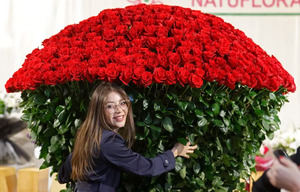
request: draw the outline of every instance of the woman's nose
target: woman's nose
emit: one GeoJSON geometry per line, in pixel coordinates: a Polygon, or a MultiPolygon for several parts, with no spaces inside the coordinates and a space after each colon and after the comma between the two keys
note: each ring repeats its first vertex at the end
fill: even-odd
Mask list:
{"type": "Polygon", "coordinates": [[[116,113],[120,112],[121,111],[121,107],[120,104],[118,104],[114,107],[116,108],[114,109],[116,113]]]}

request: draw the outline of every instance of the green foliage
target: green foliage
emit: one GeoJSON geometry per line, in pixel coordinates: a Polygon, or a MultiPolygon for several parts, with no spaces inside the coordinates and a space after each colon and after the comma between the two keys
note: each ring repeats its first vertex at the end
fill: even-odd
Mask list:
{"type": "MultiPolygon", "coordinates": [[[[165,191],[193,191],[197,192],[206,191],[231,191],[235,189],[244,191],[244,184],[240,182],[240,178],[248,178],[250,173],[254,168],[254,157],[266,135],[271,136],[274,131],[279,128],[280,121],[277,114],[287,97],[283,96],[284,88],[274,93],[267,90],[255,90],[239,84],[232,90],[215,82],[205,82],[201,89],[197,89],[178,85],[172,86],[154,84],[147,88],[138,88],[134,85],[123,87],[132,100],[137,132],[136,141],[133,149],[147,157],[154,157],[159,153],[172,148],[176,141],[185,144],[188,140],[200,147],[189,159],[177,157],[175,170],[156,177],[140,177],[127,173],[123,174],[119,191],[148,191],[152,192],[165,191]]],[[[98,82],[91,84],[84,82],[72,82],[65,85],[45,86],[33,91],[24,91],[22,95],[24,111],[23,119],[27,121],[33,137],[42,148],[40,158],[45,159],[42,168],[53,166],[53,172],[58,171],[60,165],[72,150],[75,134],[80,124],[84,119],[89,100],[89,95],[98,82]]]]}
{"type": "Polygon", "coordinates": [[[0,115],[1,115],[5,116],[10,114],[13,110],[13,109],[17,109],[17,107],[12,107],[8,106],[4,100],[0,99],[0,115]]]}
{"type": "Polygon", "coordinates": [[[0,99],[0,115],[3,115],[5,112],[5,105],[4,101],[0,99]]]}

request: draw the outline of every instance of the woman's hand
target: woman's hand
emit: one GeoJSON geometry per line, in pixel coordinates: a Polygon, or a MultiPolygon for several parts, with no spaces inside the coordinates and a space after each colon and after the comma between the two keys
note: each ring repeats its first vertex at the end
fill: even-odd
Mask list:
{"type": "Polygon", "coordinates": [[[181,156],[187,158],[189,158],[189,153],[194,153],[194,150],[198,147],[197,145],[191,146],[191,143],[189,142],[185,145],[184,145],[180,143],[176,143],[174,147],[173,146],[172,151],[174,155],[174,157],[181,156]]]}
{"type": "Polygon", "coordinates": [[[267,172],[267,176],[269,179],[270,183],[274,186],[279,188],[283,188],[289,190],[293,192],[299,192],[300,190],[300,171],[296,164],[290,160],[286,158],[283,157],[279,160],[275,159],[273,164],[269,171],[267,172]]]}

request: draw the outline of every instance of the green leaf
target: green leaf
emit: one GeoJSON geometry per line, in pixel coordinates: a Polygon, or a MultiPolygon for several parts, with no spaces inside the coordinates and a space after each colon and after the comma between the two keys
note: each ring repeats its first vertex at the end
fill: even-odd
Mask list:
{"type": "Polygon", "coordinates": [[[160,132],[159,133],[161,132],[161,128],[157,126],[151,125],[148,127],[152,128],[150,129],[156,132],[160,132]]]}
{"type": "Polygon", "coordinates": [[[137,120],[136,125],[140,127],[144,127],[146,124],[144,122],[138,121],[137,120]]]}
{"type": "Polygon", "coordinates": [[[149,106],[148,100],[144,99],[143,102],[143,110],[149,109],[148,108],[148,104],[149,106]]]}
{"type": "Polygon", "coordinates": [[[218,137],[216,137],[216,139],[217,149],[223,153],[223,148],[220,141],[218,137]]]}
{"type": "Polygon", "coordinates": [[[206,126],[208,124],[208,120],[207,122],[206,118],[202,117],[197,123],[198,126],[201,127],[206,126]]]}
{"type": "Polygon", "coordinates": [[[220,105],[218,103],[214,103],[212,106],[212,111],[214,115],[218,115],[220,112],[220,105]]]}
{"type": "Polygon", "coordinates": [[[0,100],[0,114],[4,114],[5,112],[5,105],[4,101],[0,100]]]}
{"type": "Polygon", "coordinates": [[[162,122],[162,124],[165,130],[167,130],[169,132],[173,132],[174,130],[173,126],[172,121],[169,117],[165,117],[162,122]]]}
{"type": "Polygon", "coordinates": [[[181,157],[177,157],[175,160],[175,171],[178,172],[182,169],[183,165],[183,158],[181,157]]]}
{"type": "Polygon", "coordinates": [[[262,121],[263,126],[265,129],[265,130],[269,131],[270,129],[270,122],[264,119],[262,121]]]}
{"type": "Polygon", "coordinates": [[[223,121],[226,127],[228,127],[230,124],[230,120],[229,120],[225,118],[223,118],[223,121]]]}
{"type": "Polygon", "coordinates": [[[199,98],[199,102],[205,106],[207,108],[209,108],[209,104],[205,101],[204,100],[200,95],[199,98]]]}
{"type": "Polygon", "coordinates": [[[51,145],[50,145],[48,150],[49,150],[50,153],[52,153],[56,151],[59,147],[60,145],[60,141],[58,136],[52,136],[50,141],[51,145]]]}
{"type": "Polygon", "coordinates": [[[192,144],[193,146],[195,143],[195,138],[197,135],[193,133],[188,135],[188,139],[192,144]]]}
{"type": "Polygon", "coordinates": [[[186,166],[183,166],[181,170],[179,171],[180,175],[180,176],[183,180],[186,176],[186,166]]]}
{"type": "Polygon", "coordinates": [[[258,115],[260,117],[264,115],[264,111],[263,111],[259,109],[256,109],[254,110],[257,116],[258,115]]]}
{"type": "Polygon", "coordinates": [[[243,119],[238,119],[238,124],[241,126],[246,126],[247,124],[245,120],[243,119]]]}
{"type": "Polygon", "coordinates": [[[223,184],[223,180],[222,182],[220,177],[215,177],[212,184],[214,187],[219,187],[223,184]]]}
{"type": "Polygon", "coordinates": [[[182,138],[177,138],[177,142],[182,143],[180,144],[186,145],[188,141],[186,140],[188,139],[182,138]]]}
{"type": "Polygon", "coordinates": [[[60,126],[60,121],[57,119],[56,118],[53,124],[53,127],[56,128],[60,126]]]}
{"type": "Polygon", "coordinates": [[[160,150],[160,152],[163,152],[165,149],[162,143],[162,140],[160,140],[158,147],[160,150]]]}
{"type": "Polygon", "coordinates": [[[70,127],[69,128],[68,124],[63,124],[65,125],[60,126],[58,132],[58,133],[62,135],[66,133],[69,129],[70,127]]]}
{"type": "Polygon", "coordinates": [[[58,116],[65,108],[65,106],[61,105],[57,106],[56,109],[55,114],[58,116]]]}
{"type": "Polygon", "coordinates": [[[220,127],[224,127],[224,125],[222,121],[217,119],[213,119],[212,122],[215,126],[220,127]]]}
{"type": "Polygon", "coordinates": [[[154,104],[154,111],[160,111],[161,110],[161,106],[156,102],[154,104]]]}
{"type": "Polygon", "coordinates": [[[40,94],[36,94],[35,96],[34,94],[34,103],[38,105],[43,105],[47,100],[46,96],[45,98],[44,95],[40,94]]]}
{"type": "Polygon", "coordinates": [[[152,119],[150,113],[148,113],[144,121],[144,123],[148,125],[152,124],[152,119]]]}
{"type": "Polygon", "coordinates": [[[64,123],[66,120],[66,114],[64,108],[58,115],[57,117],[60,123],[64,123]]]}
{"type": "Polygon", "coordinates": [[[219,115],[224,118],[226,116],[226,112],[223,110],[221,110],[219,115]]]}
{"type": "Polygon", "coordinates": [[[81,124],[81,120],[79,119],[75,119],[74,124],[77,129],[81,124]]]}
{"type": "Polygon", "coordinates": [[[194,173],[197,174],[200,172],[200,168],[201,168],[199,163],[195,163],[193,166],[194,173]]]}
{"type": "Polygon", "coordinates": [[[173,98],[173,96],[169,94],[166,94],[167,98],[170,100],[174,99],[173,98]]]}
{"type": "Polygon", "coordinates": [[[87,107],[83,99],[82,102],[81,100],[79,107],[80,105],[80,111],[83,112],[88,111],[86,109],[87,107]]]}
{"type": "Polygon", "coordinates": [[[276,97],[274,93],[272,91],[271,93],[270,91],[269,96],[271,100],[276,100],[276,97]]]}
{"type": "Polygon", "coordinates": [[[203,118],[204,115],[203,111],[202,111],[198,109],[196,109],[195,112],[197,118],[203,118]]]}
{"type": "Polygon", "coordinates": [[[158,119],[162,119],[163,117],[161,114],[157,113],[156,112],[155,117],[158,119]]]}
{"type": "Polygon", "coordinates": [[[182,111],[186,111],[187,107],[189,103],[187,102],[178,102],[178,105],[182,111]]]}
{"type": "Polygon", "coordinates": [[[257,93],[253,91],[252,90],[249,94],[249,95],[253,100],[255,96],[256,98],[257,93]]]}

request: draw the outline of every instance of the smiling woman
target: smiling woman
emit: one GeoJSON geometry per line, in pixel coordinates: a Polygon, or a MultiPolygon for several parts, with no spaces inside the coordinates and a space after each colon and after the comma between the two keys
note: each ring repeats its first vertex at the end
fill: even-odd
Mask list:
{"type": "Polygon", "coordinates": [[[119,93],[115,92],[112,92],[108,94],[104,107],[105,105],[105,115],[109,125],[116,131],[120,128],[124,127],[125,125],[126,119],[128,112],[128,108],[129,102],[124,99],[119,93]]]}
{"type": "Polygon", "coordinates": [[[78,192],[90,191],[99,191],[114,192],[119,185],[121,169],[138,175],[149,176],[156,176],[175,168],[175,157],[180,156],[189,158],[188,154],[193,153],[197,146],[191,146],[190,141],[185,145],[178,143],[174,146],[172,150],[168,150],[161,154],[153,158],[146,158],[134,152],[130,149],[134,141],[135,135],[135,129],[131,104],[129,98],[123,89],[113,84],[106,82],[102,82],[95,90],[92,95],[89,106],[86,118],[77,133],[74,149],[60,169],[58,179],[60,183],[65,183],[72,180],[76,182],[76,188],[78,192]]]}

